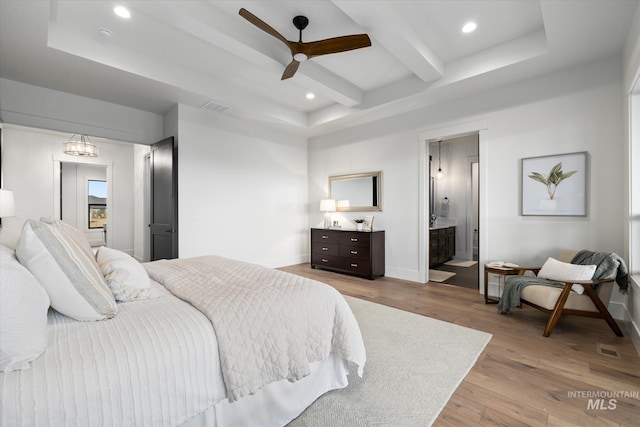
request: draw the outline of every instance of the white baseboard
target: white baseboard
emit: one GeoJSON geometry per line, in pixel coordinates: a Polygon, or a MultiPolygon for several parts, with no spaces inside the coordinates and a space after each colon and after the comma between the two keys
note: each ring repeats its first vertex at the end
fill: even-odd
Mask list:
{"type": "Polygon", "coordinates": [[[397,279],[410,281],[419,283],[423,283],[418,270],[412,270],[385,266],[385,276],[388,277],[397,279]]]}

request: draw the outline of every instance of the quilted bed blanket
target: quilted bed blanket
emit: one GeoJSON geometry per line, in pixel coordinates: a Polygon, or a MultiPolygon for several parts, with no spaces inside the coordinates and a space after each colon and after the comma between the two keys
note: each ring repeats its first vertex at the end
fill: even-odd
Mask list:
{"type": "Polygon", "coordinates": [[[161,283],[176,296],[191,303],[211,320],[217,338],[222,371],[229,401],[233,402],[246,395],[254,393],[269,383],[285,379],[295,382],[309,374],[309,363],[327,359],[331,351],[354,365],[361,377],[366,359],[365,349],[357,321],[343,297],[332,287],[310,279],[252,264],[215,256],[206,256],[194,258],[156,261],[144,265],[152,279],[161,283]]]}

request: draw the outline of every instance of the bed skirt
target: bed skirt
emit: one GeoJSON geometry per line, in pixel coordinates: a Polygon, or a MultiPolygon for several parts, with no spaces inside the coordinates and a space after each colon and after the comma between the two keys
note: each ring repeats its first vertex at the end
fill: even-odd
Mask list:
{"type": "Polygon", "coordinates": [[[320,396],[329,391],[346,387],[348,383],[349,363],[332,353],[326,361],[312,363],[310,375],[294,383],[284,380],[267,385],[258,392],[232,403],[225,399],[182,425],[184,427],[269,427],[284,426],[299,415],[320,396]]]}

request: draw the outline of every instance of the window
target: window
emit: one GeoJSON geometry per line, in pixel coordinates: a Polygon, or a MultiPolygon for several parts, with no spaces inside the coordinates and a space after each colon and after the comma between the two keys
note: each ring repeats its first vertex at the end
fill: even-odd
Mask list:
{"type": "Polygon", "coordinates": [[[88,180],[88,219],[89,229],[97,229],[102,228],[106,225],[107,217],[107,211],[106,207],[107,197],[107,181],[88,180]]]}

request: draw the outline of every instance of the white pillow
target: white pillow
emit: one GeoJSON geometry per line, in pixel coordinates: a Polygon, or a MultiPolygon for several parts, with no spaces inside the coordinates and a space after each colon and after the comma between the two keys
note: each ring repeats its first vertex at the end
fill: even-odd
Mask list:
{"type": "Polygon", "coordinates": [[[65,233],[62,229],[29,219],[25,224],[16,249],[17,258],[35,277],[46,291],[51,301],[51,306],[58,311],[74,319],[84,321],[101,320],[113,317],[118,312],[114,297],[109,289],[90,249],[85,247],[65,233]]]}
{"type": "Polygon", "coordinates": [[[98,249],[96,256],[97,261],[110,288],[116,300],[122,302],[127,302],[155,298],[165,294],[159,290],[152,288],[148,274],[142,265],[131,256],[123,252],[103,246],[98,249]]]}
{"type": "Polygon", "coordinates": [[[59,219],[55,218],[50,218],[42,217],[39,221],[47,224],[60,230],[69,237],[77,244],[79,248],[86,252],[90,257],[94,257],[94,253],[86,236],[82,231],[75,227],[59,219]]]}
{"type": "Polygon", "coordinates": [[[0,244],[0,371],[4,372],[30,368],[30,362],[36,359],[45,351],[47,344],[47,314],[50,303],[48,295],[30,272],[16,260],[14,251],[0,244]]]}
{"type": "MultiPolygon", "coordinates": [[[[597,267],[596,265],[580,265],[562,262],[550,257],[549,257],[538,274],[538,277],[553,280],[571,281],[574,280],[591,280],[597,267]]],[[[577,284],[572,284],[572,290],[577,293],[582,294],[584,293],[584,286],[577,284]]]]}

